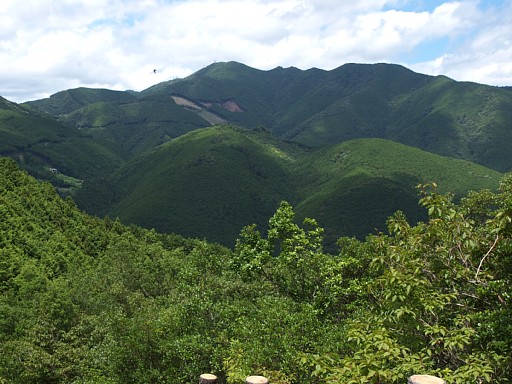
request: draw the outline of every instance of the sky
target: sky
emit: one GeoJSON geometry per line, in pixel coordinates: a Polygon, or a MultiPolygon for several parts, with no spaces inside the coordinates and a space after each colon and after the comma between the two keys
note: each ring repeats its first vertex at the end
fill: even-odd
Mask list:
{"type": "Polygon", "coordinates": [[[45,98],[59,91],[80,87],[102,88],[140,91],[160,82],[185,77],[214,62],[237,61],[261,70],[292,66],[305,70],[313,67],[330,70],[347,63],[390,63],[401,64],[414,71],[431,75],[445,75],[459,81],[469,81],[498,86],[512,85],[512,0],[467,0],[459,1],[425,0],[113,0],[0,0],[0,96],[16,102],[45,98]]]}

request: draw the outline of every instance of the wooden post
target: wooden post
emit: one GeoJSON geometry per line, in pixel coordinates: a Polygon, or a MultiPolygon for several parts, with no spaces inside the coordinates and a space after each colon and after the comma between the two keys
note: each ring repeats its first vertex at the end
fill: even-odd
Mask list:
{"type": "Polygon", "coordinates": [[[413,375],[408,378],[407,384],[446,384],[446,382],[442,379],[434,376],[428,375],[413,375]]]}
{"type": "Polygon", "coordinates": [[[216,383],[217,378],[215,375],[211,374],[202,374],[200,375],[199,384],[205,384],[216,383]]]}
{"type": "Polygon", "coordinates": [[[246,378],[246,384],[267,384],[269,383],[268,379],[262,376],[250,376],[246,378]]]}

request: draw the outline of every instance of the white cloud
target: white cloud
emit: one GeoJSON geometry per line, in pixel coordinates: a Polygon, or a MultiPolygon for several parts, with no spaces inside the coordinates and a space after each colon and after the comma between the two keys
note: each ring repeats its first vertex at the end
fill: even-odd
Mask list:
{"type": "Polygon", "coordinates": [[[398,62],[426,42],[445,39],[450,42],[443,53],[422,63],[403,62],[415,70],[431,73],[442,73],[466,80],[469,75],[475,81],[502,84],[511,78],[511,0],[505,0],[501,8],[481,11],[477,1],[441,2],[435,9],[416,11],[399,10],[408,0],[371,0],[351,1],[329,0],[26,0],[1,0],[0,12],[0,95],[18,101],[32,99],[77,86],[99,86],[117,89],[143,89],[161,81],[185,76],[215,61],[236,60],[257,68],[268,69],[278,66],[295,66],[305,69],[312,67],[331,69],[347,62],[398,62]]]}
{"type": "Polygon", "coordinates": [[[448,53],[428,61],[411,65],[412,69],[425,73],[436,75],[443,74],[460,81],[470,81],[495,85],[512,85],[512,2],[507,1],[502,8],[493,8],[478,15],[479,19],[474,18],[473,23],[479,23],[479,28],[475,30],[469,30],[466,34],[466,38],[456,46],[448,53]]]}

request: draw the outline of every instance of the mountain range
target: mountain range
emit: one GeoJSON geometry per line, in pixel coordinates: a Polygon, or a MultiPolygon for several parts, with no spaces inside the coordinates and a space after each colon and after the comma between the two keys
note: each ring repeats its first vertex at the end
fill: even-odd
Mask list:
{"type": "Polygon", "coordinates": [[[385,229],[386,218],[397,210],[403,210],[411,221],[422,220],[426,215],[417,204],[417,183],[437,182],[441,190],[459,196],[471,189],[496,189],[503,173],[512,170],[512,93],[509,88],[455,81],[443,76],[426,76],[392,64],[347,64],[333,70],[282,68],[262,71],[234,62],[213,64],[185,78],[157,84],[141,92],[82,88],[66,90],[45,99],[18,104],[0,98],[0,155],[12,157],[23,167],[40,179],[52,182],[62,193],[71,195],[80,207],[93,214],[119,217],[121,221],[232,245],[241,228],[254,222],[262,227],[283,199],[295,206],[299,217],[314,217],[326,230],[330,242],[343,235],[362,237],[371,232],[385,229]]]}

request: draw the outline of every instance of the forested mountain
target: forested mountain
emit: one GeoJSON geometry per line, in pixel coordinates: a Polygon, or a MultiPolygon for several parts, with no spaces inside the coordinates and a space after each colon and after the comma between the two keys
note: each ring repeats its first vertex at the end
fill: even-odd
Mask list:
{"type": "Polygon", "coordinates": [[[36,383],[195,383],[202,372],[214,372],[220,384],[240,384],[250,374],[266,375],[274,384],[381,383],[404,383],[410,374],[434,374],[451,383],[508,383],[512,378],[512,313],[510,292],[512,273],[512,178],[504,177],[496,194],[487,190],[471,193],[455,204],[434,185],[423,185],[420,203],[429,214],[425,221],[412,227],[401,212],[388,219],[389,234],[370,235],[363,241],[342,237],[337,253],[322,252],[323,231],[312,218],[297,225],[292,206],[283,201],[268,221],[268,232],[251,225],[244,228],[233,250],[199,240],[193,240],[93,217],[81,212],[70,199],[62,200],[50,184],[42,183],[20,171],[13,160],[0,157],[0,382],[17,384],[36,383]]]}
{"type": "Polygon", "coordinates": [[[461,196],[471,189],[496,189],[502,174],[466,161],[443,157],[382,139],[359,139],[313,150],[290,143],[283,143],[265,131],[253,131],[227,126],[216,126],[192,132],[132,159],[100,187],[91,188],[86,183],[77,198],[89,201],[99,194],[105,195],[103,210],[97,213],[120,218],[123,222],[136,224],[166,232],[173,232],[220,242],[231,246],[241,227],[249,223],[265,226],[268,218],[277,208],[281,199],[296,204],[298,217],[313,216],[326,228],[331,246],[340,235],[356,235],[361,238],[376,230],[384,230],[386,219],[397,210],[402,210],[414,223],[425,218],[425,212],[417,203],[417,184],[436,180],[443,188],[461,196]]]}
{"type": "Polygon", "coordinates": [[[132,142],[146,136],[152,136],[151,144],[160,143],[199,126],[227,122],[248,128],[263,127],[280,137],[309,146],[320,146],[357,138],[384,138],[446,156],[461,158],[504,172],[512,170],[512,154],[508,149],[512,144],[512,95],[507,89],[466,82],[457,82],[443,76],[434,77],[415,73],[399,65],[385,64],[346,64],[329,71],[314,69],[303,71],[296,68],[277,68],[267,71],[258,70],[235,62],[213,64],[185,78],[158,84],[139,93],[81,89],[65,91],[45,100],[34,101],[26,104],[83,128],[91,127],[103,132],[100,136],[115,137],[115,142],[131,149],[139,147],[132,142]],[[189,112],[178,113],[177,106],[189,112]],[[166,119],[159,116],[174,116],[166,119]]]}
{"type": "Polygon", "coordinates": [[[51,181],[64,194],[71,194],[79,206],[90,213],[120,218],[125,222],[220,242],[231,247],[240,227],[252,221],[263,226],[282,198],[296,205],[298,217],[315,216],[326,229],[330,244],[340,235],[353,235],[360,238],[383,228],[387,217],[398,209],[404,211],[412,223],[425,218],[424,208],[418,207],[415,184],[433,180],[459,196],[471,189],[496,188],[501,172],[511,171],[512,163],[512,93],[507,89],[472,83],[460,83],[442,76],[434,77],[416,73],[398,65],[384,64],[347,64],[333,70],[284,68],[262,71],[235,62],[213,64],[187,77],[158,84],[141,92],[80,88],[62,91],[48,98],[17,105],[4,100],[0,112],[1,155],[12,157],[38,178],[51,181]],[[465,159],[489,169],[466,164],[465,159]]]}
{"type": "Polygon", "coordinates": [[[140,98],[129,92],[118,92],[114,91],[81,88],[59,92],[47,99],[27,103],[31,108],[48,113],[56,117],[62,122],[75,127],[91,135],[98,140],[108,142],[128,157],[136,153],[143,152],[191,130],[207,126],[209,122],[196,114],[173,103],[169,97],[152,96],[140,98]]]}
{"type": "Polygon", "coordinates": [[[401,66],[386,64],[347,64],[330,71],[315,69],[304,71],[293,68],[278,68],[268,71],[260,71],[235,62],[213,64],[182,80],[169,82],[146,90],[141,94],[179,95],[210,106],[211,110],[231,122],[248,127],[263,126],[280,136],[310,146],[318,146],[355,138],[382,138],[396,141],[442,155],[466,159],[503,172],[512,169],[512,154],[507,149],[512,143],[512,94],[504,89],[473,83],[457,82],[443,76],[433,77],[415,73],[401,66]],[[237,109],[231,110],[224,105],[229,101],[238,105],[237,109]]]}
{"type": "Polygon", "coordinates": [[[77,188],[83,179],[89,179],[108,175],[120,166],[124,161],[120,153],[107,143],[93,139],[89,134],[80,131],[76,128],[60,122],[49,115],[43,115],[30,111],[25,107],[0,98],[0,156],[9,156],[15,159],[26,169],[41,179],[50,181],[55,185],[62,188],[77,188]]]}

